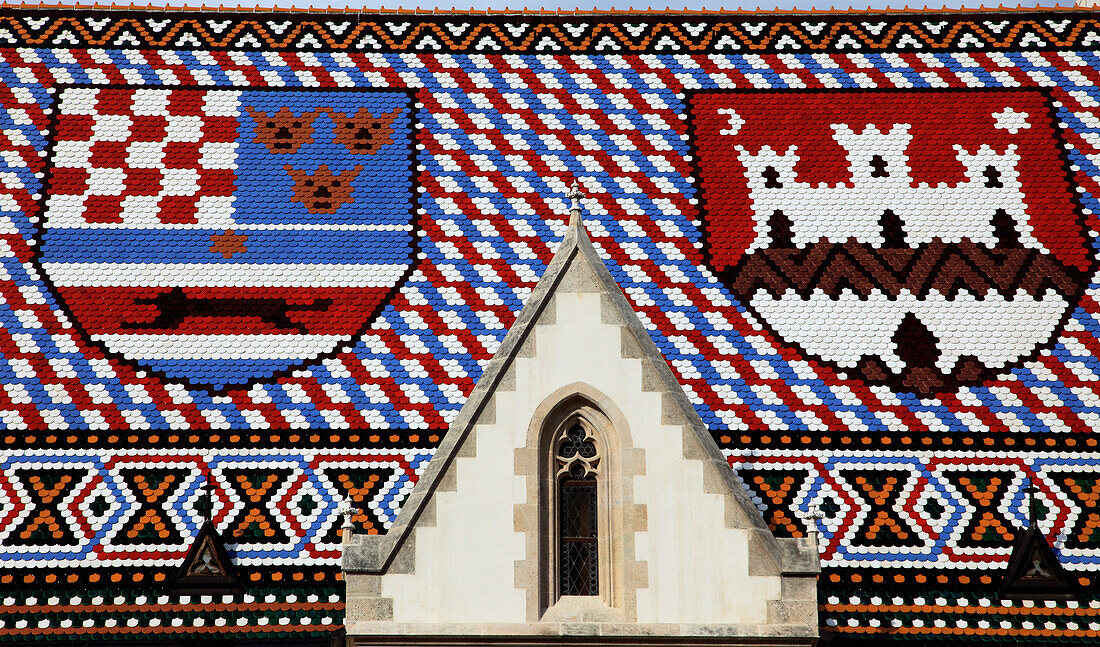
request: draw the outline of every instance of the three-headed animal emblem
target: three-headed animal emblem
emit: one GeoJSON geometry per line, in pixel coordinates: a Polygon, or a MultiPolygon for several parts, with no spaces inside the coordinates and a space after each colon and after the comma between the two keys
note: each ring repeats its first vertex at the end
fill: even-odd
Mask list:
{"type": "Polygon", "coordinates": [[[302,204],[311,213],[330,214],[335,212],[342,206],[352,200],[353,183],[363,169],[362,164],[339,174],[335,173],[323,164],[312,173],[303,169],[297,169],[285,164],[284,169],[293,180],[294,184],[292,201],[302,204]]]}

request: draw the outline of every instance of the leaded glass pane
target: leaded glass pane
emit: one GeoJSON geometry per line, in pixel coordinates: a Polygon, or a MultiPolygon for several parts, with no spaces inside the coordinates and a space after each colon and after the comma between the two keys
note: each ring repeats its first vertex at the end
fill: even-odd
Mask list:
{"type": "Polygon", "coordinates": [[[560,571],[560,595],[598,595],[597,510],[597,485],[594,477],[583,479],[566,478],[560,482],[559,497],[560,571]]]}

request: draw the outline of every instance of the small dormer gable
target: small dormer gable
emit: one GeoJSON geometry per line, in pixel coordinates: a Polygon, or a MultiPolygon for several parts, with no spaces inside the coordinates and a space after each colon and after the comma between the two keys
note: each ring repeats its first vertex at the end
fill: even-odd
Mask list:
{"type": "Polygon", "coordinates": [[[816,576],[819,570],[815,538],[777,540],[767,527],[585,233],[576,196],[570,226],[551,265],[532,294],[386,536],[352,535],[345,539],[343,566],[347,588],[347,630],[353,644],[392,644],[434,634],[458,645],[511,636],[553,644],[569,636],[640,636],[674,645],[701,640],[731,644],[767,639],[773,644],[812,644],[817,637],[816,576]]]}

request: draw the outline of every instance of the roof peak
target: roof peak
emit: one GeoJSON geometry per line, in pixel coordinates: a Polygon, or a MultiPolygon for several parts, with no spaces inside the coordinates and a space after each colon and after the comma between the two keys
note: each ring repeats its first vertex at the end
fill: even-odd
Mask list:
{"type": "Polygon", "coordinates": [[[583,194],[580,189],[578,182],[574,181],[567,196],[571,200],[569,228],[581,228],[583,231],[583,221],[581,211],[581,201],[583,194]]]}
{"type": "Polygon", "coordinates": [[[631,357],[642,360],[651,381],[646,391],[663,393],[668,399],[666,417],[691,430],[697,459],[712,463],[713,473],[722,481],[747,528],[758,531],[765,546],[764,553],[786,573],[818,571],[816,539],[812,536],[807,541],[785,540],[782,546],[772,534],[715,443],[675,375],[588,235],[584,225],[579,184],[574,183],[567,195],[570,200],[569,224],[554,256],[520,311],[497,351],[490,360],[459,413],[449,427],[427,468],[406,500],[396,520],[385,535],[346,534],[342,565],[345,571],[364,573],[384,573],[394,561],[446,472],[486,410],[517,358],[526,356],[523,348],[557,294],[573,292],[599,293],[605,302],[608,316],[618,319],[633,348],[631,357]]]}

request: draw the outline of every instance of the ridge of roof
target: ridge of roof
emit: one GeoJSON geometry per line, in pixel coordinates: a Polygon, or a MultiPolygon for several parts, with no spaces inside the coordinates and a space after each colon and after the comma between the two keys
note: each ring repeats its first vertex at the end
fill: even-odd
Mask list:
{"type": "Polygon", "coordinates": [[[748,17],[754,16],[818,18],[832,16],[892,16],[946,14],[959,17],[995,13],[1027,14],[1032,13],[1085,13],[1095,11],[1094,7],[1067,5],[1044,7],[1024,4],[969,7],[934,6],[891,8],[873,8],[785,9],[743,8],[696,9],[646,8],[572,10],[532,8],[475,9],[406,7],[365,9],[327,6],[291,7],[213,4],[168,4],[159,8],[138,3],[92,2],[40,3],[0,2],[0,11],[85,11],[161,13],[178,12],[198,13],[207,12],[250,14],[349,15],[368,16],[507,17],[535,18],[578,17],[611,18],[649,16],[748,17]]]}

